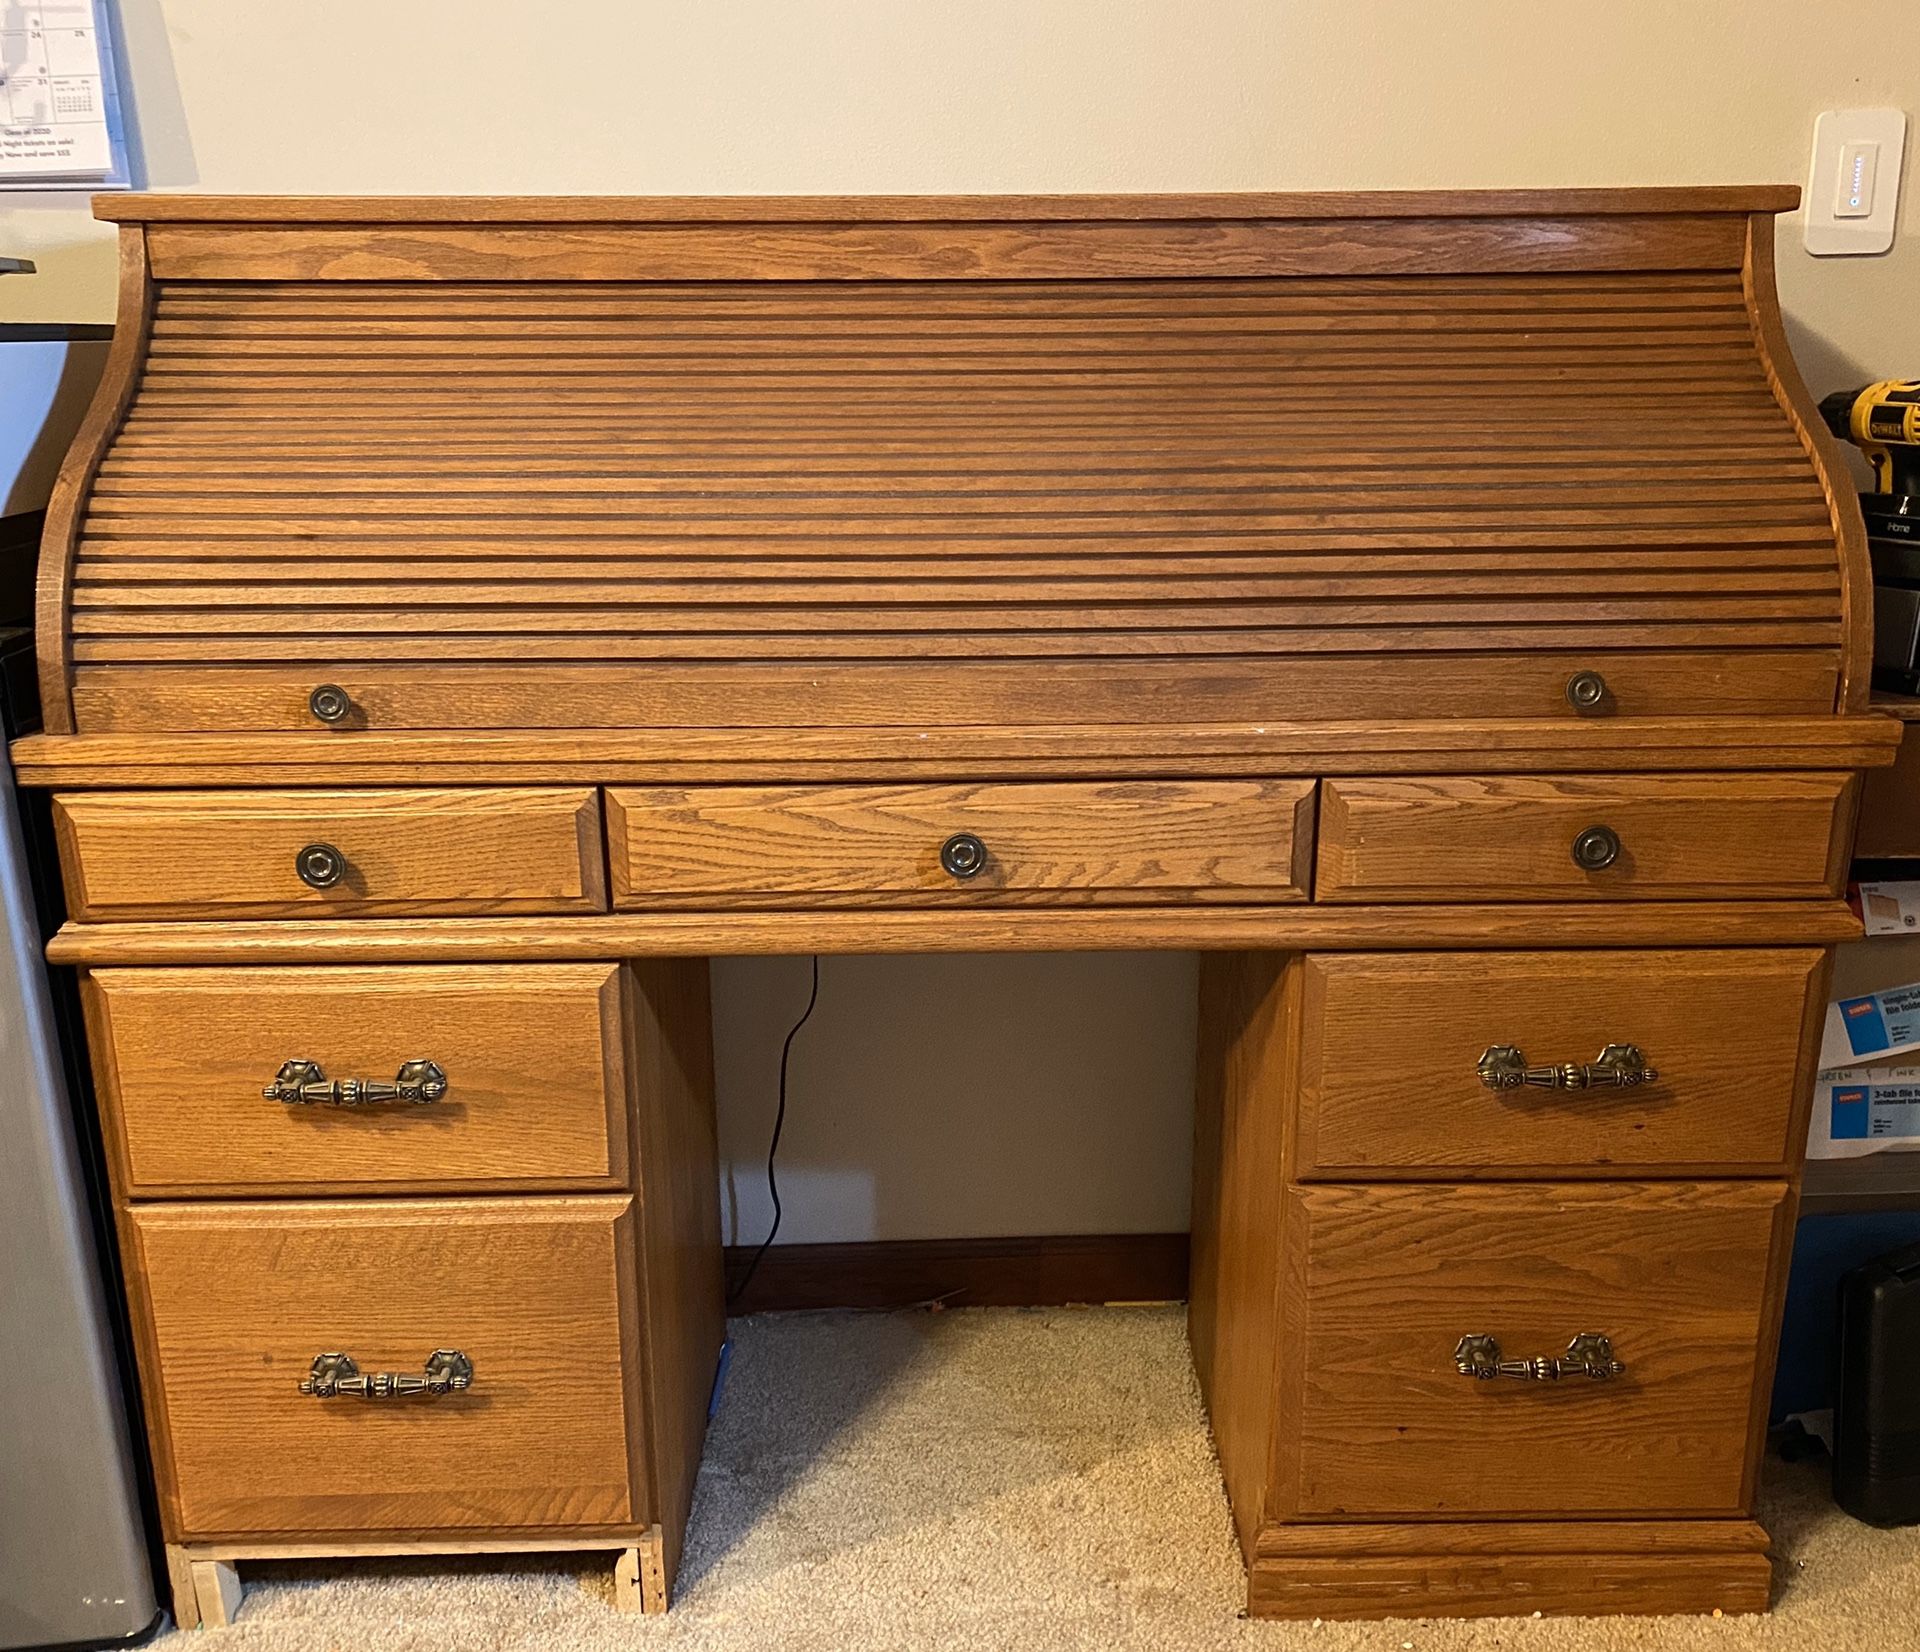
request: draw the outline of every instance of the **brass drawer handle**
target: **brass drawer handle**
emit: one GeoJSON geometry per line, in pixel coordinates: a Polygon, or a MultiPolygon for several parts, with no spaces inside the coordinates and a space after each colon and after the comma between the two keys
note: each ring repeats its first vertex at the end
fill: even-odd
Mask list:
{"type": "Polygon", "coordinates": [[[314,889],[327,889],[339,883],[345,875],[347,864],[344,854],[331,844],[316,842],[305,846],[297,853],[295,861],[296,872],[302,881],[314,889]]]}
{"type": "Polygon", "coordinates": [[[1578,834],[1571,845],[1571,855],[1575,864],[1584,871],[1601,871],[1613,865],[1621,854],[1622,844],[1618,834],[1611,828],[1602,824],[1589,827],[1578,834]]]}
{"type": "Polygon", "coordinates": [[[1597,1333],[1580,1333],[1570,1340],[1565,1355],[1554,1357],[1545,1356],[1529,1359],[1502,1359],[1498,1340],[1489,1334],[1470,1334],[1462,1337],[1453,1353],[1459,1374],[1481,1380],[1504,1378],[1537,1381],[1555,1381],[1568,1376],[1584,1376],[1597,1381],[1608,1381],[1624,1373],[1627,1367],[1615,1357],[1609,1336],[1597,1333]]]}
{"type": "Polygon", "coordinates": [[[435,1397],[468,1389],[473,1381],[473,1362],[461,1351],[441,1348],[430,1355],[421,1375],[392,1372],[362,1373],[350,1355],[338,1352],[321,1353],[313,1360],[309,1375],[298,1384],[300,1393],[322,1399],[351,1395],[367,1400],[383,1400],[419,1394],[435,1397]]]}
{"type": "Polygon", "coordinates": [[[1639,1046],[1628,1043],[1606,1045],[1594,1062],[1586,1064],[1563,1064],[1528,1067],[1524,1053],[1514,1046],[1488,1046],[1479,1059],[1477,1070],[1481,1083],[1494,1091],[1529,1087],[1570,1090],[1605,1087],[1628,1088],[1657,1081],[1659,1073],[1648,1065],[1639,1046]]]}
{"type": "Polygon", "coordinates": [[[943,844],[940,851],[940,862],[944,870],[957,879],[966,880],[978,875],[987,865],[988,851],[982,839],[972,833],[962,832],[950,836],[943,844]]]}
{"type": "Polygon", "coordinates": [[[431,1060],[417,1059],[402,1064],[393,1082],[352,1078],[328,1080],[320,1064],[296,1057],[283,1063],[272,1082],[263,1088],[263,1098],[293,1105],[361,1106],[396,1101],[419,1105],[438,1103],[448,1093],[448,1080],[444,1070],[431,1060]]]}

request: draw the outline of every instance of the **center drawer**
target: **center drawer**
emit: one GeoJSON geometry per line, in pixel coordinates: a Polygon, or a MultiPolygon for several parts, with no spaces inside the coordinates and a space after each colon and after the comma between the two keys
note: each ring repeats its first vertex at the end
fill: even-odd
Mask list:
{"type": "Polygon", "coordinates": [[[1284,1245],[1290,1261],[1271,1513],[1278,1518],[1735,1516],[1749,1507],[1748,1463],[1771,1313],[1771,1286],[1787,1240],[1784,1182],[1678,1182],[1659,1184],[1571,1184],[1318,1186],[1290,1189],[1284,1203],[1284,1245]],[[1499,1360],[1567,1359],[1574,1338],[1601,1335],[1622,1370],[1605,1380],[1567,1370],[1556,1380],[1463,1374],[1457,1360],[1476,1351],[1499,1360]]]}
{"type": "Polygon", "coordinates": [[[1821,1007],[1824,953],[1810,949],[1566,951],[1307,955],[1302,961],[1303,1011],[1300,1037],[1296,1172],[1301,1178],[1577,1174],[1625,1168],[1657,1173],[1784,1175],[1805,1129],[1799,1105],[1811,1081],[1813,1023],[1821,1007]]]}
{"type": "Polygon", "coordinates": [[[635,1346],[633,1203],[625,1194],[584,1197],[134,1207],[128,1216],[148,1358],[143,1360],[170,1538],[186,1540],[289,1534],[413,1535],[439,1530],[528,1531],[553,1526],[645,1526],[644,1447],[635,1346]],[[319,1392],[302,1392],[321,1355],[347,1355],[361,1378],[439,1379],[439,1389],[363,1398],[337,1363],[319,1392]],[[464,1389],[446,1380],[462,1360],[471,1373],[464,1389]]]}
{"type": "Polygon", "coordinates": [[[54,817],[70,911],[75,919],[512,915],[605,910],[605,878],[598,796],[591,788],[398,789],[62,794],[54,798],[54,817]]]}
{"type": "Polygon", "coordinates": [[[1307,898],[1314,782],[1288,779],[1205,782],[1023,783],[887,786],[624,788],[607,793],[613,905],[633,909],[682,904],[749,906],[966,903],[1141,903],[1187,900],[1290,902],[1307,898]]]}
{"type": "Polygon", "coordinates": [[[84,984],[96,1072],[123,1189],[131,1197],[622,1186],[626,1178],[626,1104],[619,965],[597,964],[95,970],[84,984]]]}

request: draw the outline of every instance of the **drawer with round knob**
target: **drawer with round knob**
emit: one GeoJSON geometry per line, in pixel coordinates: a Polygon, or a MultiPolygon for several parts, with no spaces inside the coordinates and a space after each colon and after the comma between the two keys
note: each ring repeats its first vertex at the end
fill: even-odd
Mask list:
{"type": "Polygon", "coordinates": [[[334,789],[213,792],[66,793],[54,799],[54,817],[70,911],[76,919],[517,915],[604,911],[605,881],[598,793],[587,787],[334,789]]]}
{"type": "Polygon", "coordinates": [[[1820,949],[1562,950],[1316,954],[1302,958],[1294,1174],[1304,1179],[1606,1175],[1785,1175],[1805,1134],[1804,1111],[1826,970],[1820,949]]]}
{"type": "Polygon", "coordinates": [[[1735,1516],[1748,1506],[1752,1438],[1776,1300],[1774,1289],[1790,1238],[1784,1181],[1307,1186],[1283,1197],[1284,1315],[1269,1514],[1282,1518],[1588,1518],[1612,1515],[1735,1516]]]}
{"type": "Polygon", "coordinates": [[[590,964],[121,968],[92,971],[83,983],[98,1088],[122,1192],[130,1198],[613,1188],[627,1185],[627,1056],[623,1038],[620,965],[590,964]]]}
{"type": "Polygon", "coordinates": [[[1834,897],[1843,890],[1853,812],[1855,780],[1844,774],[1465,776],[1331,779],[1323,782],[1315,898],[1337,902],[1800,898],[1834,897]]]}
{"type": "Polygon", "coordinates": [[[1312,838],[1313,781],[1256,779],[1200,782],[1026,783],[765,787],[614,788],[607,795],[612,898],[615,907],[723,906],[1245,902],[1304,901],[1312,838]]]}
{"type": "Polygon", "coordinates": [[[166,1528],[175,1541],[298,1534],[408,1535],[445,1529],[489,1532],[648,1524],[645,1430],[634,1288],[635,1208],[629,1195],[134,1206],[127,1215],[131,1285],[166,1528]]]}

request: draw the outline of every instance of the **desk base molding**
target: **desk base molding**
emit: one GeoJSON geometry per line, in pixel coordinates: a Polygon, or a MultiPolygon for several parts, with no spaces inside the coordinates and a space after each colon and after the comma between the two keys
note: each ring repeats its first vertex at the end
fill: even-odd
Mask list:
{"type": "Polygon", "coordinates": [[[1760,1613],[1771,1603],[1772,1575],[1765,1531],[1752,1521],[1509,1522],[1269,1527],[1262,1530],[1248,1565],[1250,1617],[1356,1619],[1483,1616],[1760,1613]]]}

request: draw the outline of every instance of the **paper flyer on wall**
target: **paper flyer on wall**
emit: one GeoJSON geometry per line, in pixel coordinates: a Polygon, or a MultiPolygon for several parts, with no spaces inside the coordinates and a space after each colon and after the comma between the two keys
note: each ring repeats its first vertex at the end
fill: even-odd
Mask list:
{"type": "Polygon", "coordinates": [[[108,117],[107,71],[92,0],[0,0],[0,182],[58,177],[99,179],[114,170],[115,161],[108,117]]]}

